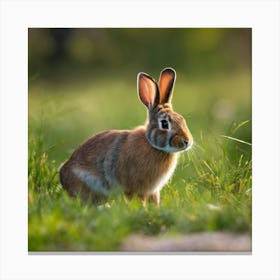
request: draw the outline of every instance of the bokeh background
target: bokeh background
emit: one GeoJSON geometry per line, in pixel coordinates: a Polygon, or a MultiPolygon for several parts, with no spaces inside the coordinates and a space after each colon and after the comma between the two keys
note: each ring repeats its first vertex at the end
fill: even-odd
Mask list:
{"type": "Polygon", "coordinates": [[[29,145],[28,174],[28,248],[32,251],[62,251],[66,250],[105,251],[122,250],[122,241],[134,234],[164,236],[183,235],[195,232],[209,232],[227,231],[251,235],[252,194],[251,149],[252,131],[251,115],[252,111],[251,92],[251,28],[159,28],[155,29],[115,28],[110,29],[96,28],[79,29],[31,28],[28,33],[28,121],[29,145]],[[166,67],[172,67],[178,72],[173,97],[173,108],[185,118],[194,138],[193,148],[182,155],[171,182],[161,191],[161,206],[159,210],[148,204],[147,212],[136,198],[127,206],[120,195],[109,199],[110,208],[101,210],[98,206],[84,203],[78,199],[69,198],[61,186],[57,171],[62,162],[68,159],[79,144],[98,132],[109,129],[132,129],[146,121],[146,110],[137,97],[136,82],[137,73],[143,71],[158,79],[161,70],[166,67]]]}
{"type": "MultiPolygon", "coordinates": [[[[93,28],[82,29],[30,28],[28,35],[29,117],[29,135],[43,132],[47,145],[57,147],[50,151],[50,157],[62,163],[79,143],[91,135],[103,129],[130,129],[144,122],[146,115],[144,107],[137,98],[136,85],[136,74],[141,71],[148,73],[157,79],[161,70],[169,66],[177,70],[177,79],[174,92],[173,104],[175,109],[185,117],[197,143],[202,133],[210,139],[218,135],[227,135],[233,124],[251,119],[251,29],[245,28],[148,28],[144,29],[126,28],[97,29],[93,28]]],[[[251,142],[251,123],[234,135],[245,141],[251,142]]]]}

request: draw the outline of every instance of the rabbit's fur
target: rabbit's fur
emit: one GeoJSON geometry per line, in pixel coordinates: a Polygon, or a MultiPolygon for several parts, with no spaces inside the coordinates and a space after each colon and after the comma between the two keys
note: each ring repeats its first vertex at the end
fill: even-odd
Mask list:
{"type": "Polygon", "coordinates": [[[193,140],[190,132],[183,117],[172,110],[171,101],[174,83],[176,78],[176,72],[171,68],[166,68],[161,73],[158,84],[148,75],[142,72],[138,74],[137,81],[138,94],[141,101],[148,109],[148,120],[144,126],[137,127],[133,130],[110,130],[102,132],[92,137],[76,149],[69,160],[64,163],[60,170],[60,177],[63,187],[67,190],[69,194],[74,196],[78,194],[82,197],[86,199],[90,197],[95,201],[105,198],[114,187],[121,186],[128,198],[134,195],[139,196],[144,202],[147,198],[151,198],[158,206],[160,202],[160,191],[168,181],[172,175],[175,169],[179,152],[187,149],[191,147],[193,140]]]}

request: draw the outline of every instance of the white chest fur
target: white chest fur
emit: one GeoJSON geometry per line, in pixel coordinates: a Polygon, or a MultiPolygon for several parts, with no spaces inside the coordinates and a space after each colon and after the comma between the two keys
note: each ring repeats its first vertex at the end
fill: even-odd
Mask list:
{"type": "Polygon", "coordinates": [[[163,174],[157,181],[154,186],[149,193],[150,194],[152,194],[159,191],[167,184],[169,180],[172,176],[175,170],[177,164],[178,156],[177,154],[176,154],[172,164],[166,173],[163,174]]]}

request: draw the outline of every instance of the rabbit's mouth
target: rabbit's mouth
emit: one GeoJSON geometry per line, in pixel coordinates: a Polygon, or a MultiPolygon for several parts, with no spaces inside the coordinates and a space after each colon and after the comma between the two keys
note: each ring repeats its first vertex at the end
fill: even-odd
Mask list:
{"type": "Polygon", "coordinates": [[[170,139],[170,143],[169,146],[173,149],[171,150],[182,151],[190,149],[193,143],[193,142],[192,138],[189,139],[176,135],[170,139]]]}

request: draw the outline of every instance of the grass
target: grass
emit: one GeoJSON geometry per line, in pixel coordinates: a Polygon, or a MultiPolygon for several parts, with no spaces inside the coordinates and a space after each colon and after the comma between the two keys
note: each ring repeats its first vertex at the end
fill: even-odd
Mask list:
{"type": "Polygon", "coordinates": [[[108,201],[111,208],[101,207],[82,201],[78,198],[70,198],[62,188],[60,184],[57,171],[60,164],[67,159],[75,147],[92,134],[104,129],[117,128],[131,128],[143,122],[145,117],[144,107],[138,101],[134,84],[125,84],[116,79],[109,82],[99,80],[81,89],[70,85],[59,88],[40,84],[31,85],[29,91],[29,147],[28,170],[28,247],[30,251],[118,251],[124,239],[132,233],[141,233],[151,235],[174,235],[202,231],[216,231],[224,230],[251,233],[252,191],[251,132],[250,85],[248,73],[238,73],[227,79],[213,78],[202,84],[194,80],[192,83],[178,80],[175,90],[174,99],[174,108],[185,117],[194,136],[195,144],[192,150],[182,155],[175,173],[171,181],[161,192],[161,206],[159,210],[149,203],[145,209],[135,197],[127,206],[122,194],[112,194],[108,201]],[[218,112],[223,106],[227,106],[227,112],[218,112]],[[222,91],[223,85],[229,87],[227,92],[222,91]],[[201,95],[207,93],[201,103],[201,95]],[[240,86],[237,92],[236,85],[240,86]]]}

